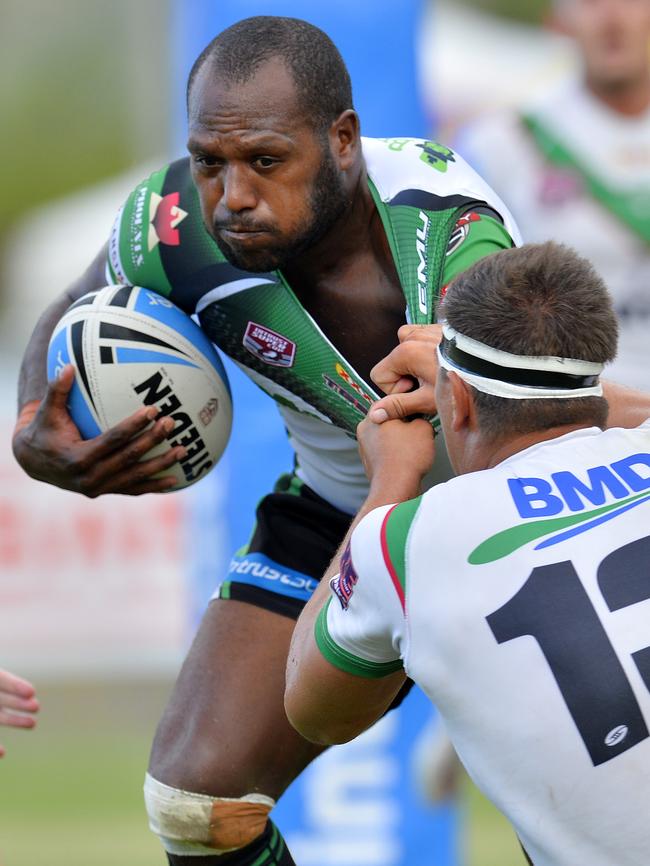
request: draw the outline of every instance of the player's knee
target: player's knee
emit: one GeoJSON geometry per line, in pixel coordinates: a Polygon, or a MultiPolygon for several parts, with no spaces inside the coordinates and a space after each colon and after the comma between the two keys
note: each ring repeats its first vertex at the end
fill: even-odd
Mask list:
{"type": "Polygon", "coordinates": [[[239,849],[249,844],[264,832],[269,813],[275,804],[273,799],[262,794],[248,794],[239,798],[220,798],[183,790],[166,785],[147,773],[144,786],[145,802],[151,830],[160,838],[166,851],[178,855],[220,854],[239,849]]]}

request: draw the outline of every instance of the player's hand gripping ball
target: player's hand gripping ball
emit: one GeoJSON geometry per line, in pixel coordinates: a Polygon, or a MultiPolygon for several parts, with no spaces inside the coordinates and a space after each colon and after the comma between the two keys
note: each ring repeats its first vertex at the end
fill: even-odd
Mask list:
{"type": "Polygon", "coordinates": [[[69,307],[54,330],[48,350],[48,378],[53,379],[66,363],[74,365],[76,376],[67,407],[83,438],[92,438],[112,427],[142,407],[154,405],[161,411],[159,417],[170,416],[176,424],[167,439],[148,452],[145,459],[164,453],[172,446],[185,446],[187,453],[183,461],[165,471],[164,475],[175,475],[177,482],[173,490],[188,486],[203,477],[219,460],[227,444],[232,425],[232,402],[227,376],[214,346],[194,321],[166,298],[142,287],[110,286],[84,296],[69,307]]]}

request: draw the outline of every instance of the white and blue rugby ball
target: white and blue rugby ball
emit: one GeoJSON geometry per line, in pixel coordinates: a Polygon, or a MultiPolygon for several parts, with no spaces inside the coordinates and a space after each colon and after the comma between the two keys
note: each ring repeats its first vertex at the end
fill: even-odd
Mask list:
{"type": "Polygon", "coordinates": [[[177,477],[176,490],[198,481],[218,462],[228,442],[232,423],[232,404],[229,384],[221,361],[213,345],[194,321],[165,297],[144,288],[127,286],[109,286],[84,296],[69,307],[55,328],[48,349],[48,378],[53,379],[64,365],[73,364],[77,375],[67,404],[72,418],[84,439],[92,438],[114,426],[145,405],[157,405],[162,416],[169,415],[176,423],[166,441],[151,449],[146,458],[162,454],[172,446],[184,445],[188,453],[185,459],[163,473],[177,477]]]}

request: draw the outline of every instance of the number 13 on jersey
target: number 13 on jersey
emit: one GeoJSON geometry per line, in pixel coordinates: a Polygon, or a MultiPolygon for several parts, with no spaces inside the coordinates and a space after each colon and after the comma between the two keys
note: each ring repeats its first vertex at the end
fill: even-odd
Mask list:
{"type": "MultiPolygon", "coordinates": [[[[519,591],[503,606],[486,618],[499,645],[524,636],[532,636],[537,641],[594,765],[602,764],[634,746],[649,736],[648,726],[619,657],[572,563],[565,561],[535,568],[519,591]]],[[[618,548],[603,559],[597,570],[598,587],[611,613],[650,599],[650,535],[618,548]]],[[[645,686],[650,690],[650,645],[631,654],[645,686]]],[[[650,621],[647,635],[650,643],[650,621]]]]}

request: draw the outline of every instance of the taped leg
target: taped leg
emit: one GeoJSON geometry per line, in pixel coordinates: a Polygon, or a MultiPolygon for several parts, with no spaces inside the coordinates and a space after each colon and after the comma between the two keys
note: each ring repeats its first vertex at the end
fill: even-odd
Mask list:
{"type": "Polygon", "coordinates": [[[163,784],[147,773],[144,786],[145,802],[151,830],[160,837],[167,852],[175,854],[211,855],[228,853],[246,846],[259,837],[265,830],[269,813],[275,804],[273,799],[261,794],[249,794],[239,798],[217,798],[185,791],[163,784]]]}
{"type": "Polygon", "coordinates": [[[161,839],[171,866],[208,866],[212,864],[238,866],[293,866],[293,861],[280,833],[267,817],[276,802],[263,794],[251,794],[238,798],[216,798],[184,791],[163,784],[147,773],[144,788],[146,806],[151,830],[161,839]]]}

